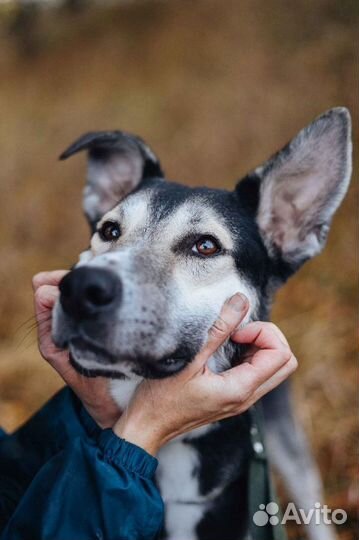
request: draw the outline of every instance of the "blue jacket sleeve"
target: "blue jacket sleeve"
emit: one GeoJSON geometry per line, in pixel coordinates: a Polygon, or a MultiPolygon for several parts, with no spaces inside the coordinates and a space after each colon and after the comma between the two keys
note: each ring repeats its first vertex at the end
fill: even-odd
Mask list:
{"type": "Polygon", "coordinates": [[[144,540],[155,539],[161,530],[163,517],[163,503],[154,481],[154,475],[157,464],[157,460],[138,447],[119,438],[109,429],[101,430],[83,409],[80,413],[82,431],[67,439],[62,449],[54,453],[38,470],[22,496],[0,536],[1,540],[144,540]]]}

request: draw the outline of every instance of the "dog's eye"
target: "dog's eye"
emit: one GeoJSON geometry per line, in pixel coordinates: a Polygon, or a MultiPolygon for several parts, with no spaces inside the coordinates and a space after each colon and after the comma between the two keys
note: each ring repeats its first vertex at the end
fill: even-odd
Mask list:
{"type": "Polygon", "coordinates": [[[119,224],[115,222],[109,221],[105,221],[102,225],[98,232],[99,232],[100,237],[103,241],[108,242],[113,242],[117,240],[121,235],[121,230],[119,224]]]}
{"type": "Polygon", "coordinates": [[[205,256],[211,256],[219,252],[220,248],[217,242],[212,238],[208,236],[203,236],[193,245],[192,250],[195,253],[205,256]]]}

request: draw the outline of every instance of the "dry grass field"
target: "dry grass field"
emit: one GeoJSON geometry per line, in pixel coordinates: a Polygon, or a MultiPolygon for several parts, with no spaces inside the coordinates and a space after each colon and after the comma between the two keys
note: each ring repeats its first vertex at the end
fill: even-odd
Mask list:
{"type": "MultiPolygon", "coordinates": [[[[64,9],[40,11],[22,35],[10,5],[0,8],[0,424],[10,431],[24,421],[62,385],[59,379],[38,355],[32,316],[31,275],[43,269],[68,268],[88,242],[88,231],[80,209],[85,159],[77,158],[61,164],[56,157],[76,137],[87,130],[120,128],[137,133],[147,140],[160,156],[168,177],[189,183],[231,188],[236,180],[267,157],[323,110],[339,104],[351,108],[356,129],[358,118],[358,67],[354,44],[357,39],[359,4],[349,0],[299,0],[293,3],[282,0],[171,0],[121,3],[108,8],[91,7],[73,12],[64,9]]],[[[358,392],[356,335],[358,292],[358,173],[355,167],[351,189],[335,218],[325,253],[308,264],[279,293],[272,316],[286,334],[301,364],[293,379],[296,409],[304,424],[323,475],[328,505],[346,509],[350,521],[340,528],[340,540],[354,540],[358,491],[356,446],[358,435],[357,398],[358,392]]],[[[292,538],[299,538],[297,531],[291,531],[292,538]]]]}

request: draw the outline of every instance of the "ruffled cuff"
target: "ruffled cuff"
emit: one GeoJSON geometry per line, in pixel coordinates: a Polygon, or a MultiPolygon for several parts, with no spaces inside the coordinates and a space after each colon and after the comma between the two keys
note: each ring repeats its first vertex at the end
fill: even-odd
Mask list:
{"type": "Polygon", "coordinates": [[[116,466],[122,467],[133,473],[137,474],[145,478],[152,478],[156,470],[158,464],[158,460],[152,456],[143,449],[138,446],[119,437],[109,428],[105,429],[101,429],[98,425],[82,406],[80,413],[80,419],[89,437],[95,441],[98,447],[103,453],[104,462],[110,463],[116,466]]]}
{"type": "Polygon", "coordinates": [[[99,448],[103,451],[105,460],[116,465],[123,466],[129,471],[137,474],[143,477],[152,478],[157,467],[158,463],[157,459],[152,456],[140,447],[119,437],[110,429],[104,429],[101,433],[97,441],[99,448]]]}

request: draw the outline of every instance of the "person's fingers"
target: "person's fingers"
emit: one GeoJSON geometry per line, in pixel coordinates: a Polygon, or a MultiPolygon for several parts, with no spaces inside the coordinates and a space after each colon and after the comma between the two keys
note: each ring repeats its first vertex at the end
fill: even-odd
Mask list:
{"type": "Polygon", "coordinates": [[[258,387],[253,394],[254,403],[264,395],[271,391],[285,380],[296,370],[298,366],[298,362],[295,356],[293,354],[286,364],[281,368],[271,377],[258,387]]]}
{"type": "Polygon", "coordinates": [[[59,291],[57,286],[51,285],[41,285],[36,291],[34,295],[35,306],[36,316],[47,310],[51,310],[53,307],[59,295],[59,291]]]}
{"type": "Polygon", "coordinates": [[[50,283],[57,283],[66,272],[64,271],[56,271],[54,272],[43,272],[34,276],[33,282],[34,288],[34,299],[35,313],[37,324],[38,339],[40,351],[44,357],[51,356],[57,350],[52,341],[51,333],[52,319],[52,309],[59,295],[59,290],[56,284],[51,285],[50,283]]]}
{"type": "Polygon", "coordinates": [[[36,317],[39,346],[42,353],[46,355],[46,351],[54,348],[51,337],[52,313],[52,309],[59,294],[58,288],[56,286],[48,285],[41,285],[36,291],[34,296],[35,312],[36,317]]]}
{"type": "Polygon", "coordinates": [[[53,271],[47,271],[38,273],[32,277],[32,284],[34,292],[42,285],[58,285],[61,280],[68,272],[68,270],[57,270],[53,271]]]}
{"type": "Polygon", "coordinates": [[[209,359],[217,350],[231,335],[242,321],[248,312],[249,304],[247,297],[241,293],[237,293],[227,300],[222,308],[219,316],[210,329],[208,335],[208,340],[192,364],[195,369],[207,362],[209,359]]]}
{"type": "Polygon", "coordinates": [[[250,397],[258,388],[272,377],[292,359],[293,355],[288,347],[288,351],[283,349],[277,350],[270,349],[258,351],[253,357],[251,363],[246,362],[230,369],[222,374],[228,386],[227,395],[236,400],[238,395],[238,399],[244,401],[250,397]]]}
{"type": "Polygon", "coordinates": [[[289,345],[284,335],[277,326],[270,322],[266,322],[256,321],[257,322],[252,322],[243,327],[238,329],[232,334],[231,339],[237,343],[250,344],[262,349],[270,349],[279,350],[285,349],[289,350],[289,345]]]}
{"type": "Polygon", "coordinates": [[[271,391],[287,379],[296,369],[298,365],[296,358],[293,355],[292,358],[270,378],[257,388],[255,390],[252,394],[248,396],[246,400],[238,400],[237,413],[238,414],[245,411],[265,395],[271,391]]]}
{"type": "Polygon", "coordinates": [[[54,343],[52,337],[52,308],[59,295],[58,287],[51,285],[42,285],[35,291],[35,309],[37,324],[38,343],[40,352],[46,361],[63,377],[66,382],[72,380],[71,370],[75,372],[69,362],[69,356],[68,352],[57,348],[54,343]]]}

